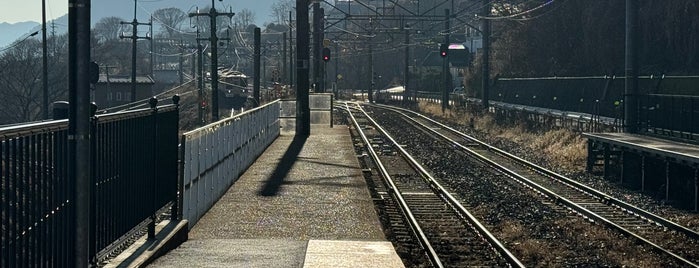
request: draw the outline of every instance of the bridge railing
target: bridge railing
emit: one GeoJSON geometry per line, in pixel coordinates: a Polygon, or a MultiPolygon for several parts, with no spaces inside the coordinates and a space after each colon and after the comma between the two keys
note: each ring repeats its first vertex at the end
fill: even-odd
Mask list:
{"type": "Polygon", "coordinates": [[[280,132],[279,118],[280,114],[280,101],[275,101],[268,104],[222,120],[183,134],[181,138],[180,177],[181,209],[178,213],[184,219],[188,219],[190,228],[195,225],[208,209],[212,206],[267,147],[276,139],[280,132]]]}
{"type": "MultiPolygon", "coordinates": [[[[154,220],[154,216],[161,208],[174,203],[177,193],[177,126],[179,118],[177,105],[97,116],[91,119],[91,201],[90,260],[98,261],[117,247],[124,236],[137,233],[154,220]]],[[[1,246],[0,267],[70,267],[74,264],[75,218],[75,178],[68,175],[69,164],[73,156],[69,149],[68,120],[55,120],[0,128],[0,175],[2,179],[0,184],[1,246]]]]}

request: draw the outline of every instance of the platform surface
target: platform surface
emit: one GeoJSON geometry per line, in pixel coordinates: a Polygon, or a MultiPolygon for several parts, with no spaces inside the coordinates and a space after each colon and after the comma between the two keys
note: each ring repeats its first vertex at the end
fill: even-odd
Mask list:
{"type": "Polygon", "coordinates": [[[156,260],[148,267],[404,267],[390,242],[386,240],[355,153],[347,126],[337,126],[333,128],[314,126],[308,139],[294,139],[293,134],[283,134],[270,146],[226,193],[189,232],[189,240],[176,249],[156,260]]]}
{"type": "Polygon", "coordinates": [[[685,143],[662,139],[654,137],[637,134],[623,133],[584,133],[583,135],[591,139],[602,142],[612,144],[617,146],[624,147],[634,150],[638,150],[664,157],[674,158],[679,161],[682,161],[693,164],[699,164],[699,146],[692,144],[685,143]]]}

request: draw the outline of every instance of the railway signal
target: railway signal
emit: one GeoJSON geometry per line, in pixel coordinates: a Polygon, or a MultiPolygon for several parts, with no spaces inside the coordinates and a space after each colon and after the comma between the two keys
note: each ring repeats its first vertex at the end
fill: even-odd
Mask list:
{"type": "Polygon", "coordinates": [[[326,47],[327,48],[323,48],[322,53],[322,60],[326,62],[330,60],[330,57],[331,53],[330,49],[326,47]]]}
{"type": "Polygon", "coordinates": [[[448,45],[446,44],[441,44],[440,47],[440,56],[443,57],[447,57],[448,55],[448,45]]]}

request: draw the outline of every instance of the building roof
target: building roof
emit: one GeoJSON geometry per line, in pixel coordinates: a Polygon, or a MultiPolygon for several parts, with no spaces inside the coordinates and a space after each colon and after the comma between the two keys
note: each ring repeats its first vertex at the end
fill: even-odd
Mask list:
{"type": "MultiPolygon", "coordinates": [[[[114,83],[121,84],[127,84],[131,83],[131,76],[115,75],[111,75],[107,76],[106,74],[100,74],[99,81],[98,79],[98,84],[114,83]]],[[[154,84],[155,82],[151,76],[147,75],[136,75],[136,84],[154,84]]]]}

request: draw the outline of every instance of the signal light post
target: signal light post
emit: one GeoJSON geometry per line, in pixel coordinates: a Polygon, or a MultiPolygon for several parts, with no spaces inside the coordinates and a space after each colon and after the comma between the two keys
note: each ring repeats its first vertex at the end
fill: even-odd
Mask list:
{"type": "Polygon", "coordinates": [[[320,86],[322,90],[322,92],[325,92],[326,87],[327,69],[327,63],[330,59],[330,55],[331,53],[329,48],[328,47],[324,47],[321,54],[322,54],[321,58],[323,61],[322,74],[322,78],[320,82],[320,86]]]}
{"type": "Polygon", "coordinates": [[[441,44],[440,47],[440,55],[442,58],[446,58],[448,55],[448,45],[446,44],[441,44]]]}
{"type": "Polygon", "coordinates": [[[325,47],[322,51],[322,60],[326,62],[330,60],[330,58],[331,52],[329,48],[325,47]]]}
{"type": "Polygon", "coordinates": [[[442,95],[442,112],[445,112],[449,105],[449,94],[451,86],[449,71],[448,51],[448,47],[450,42],[450,37],[449,33],[450,27],[450,10],[445,8],[445,30],[444,43],[440,47],[440,55],[443,59],[443,79],[444,83],[442,95]]]}

